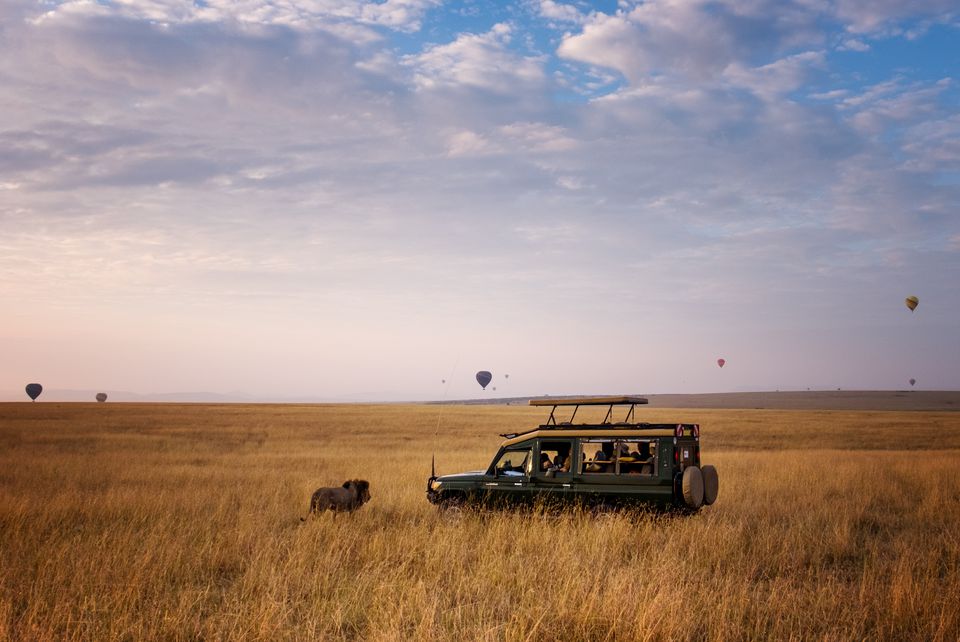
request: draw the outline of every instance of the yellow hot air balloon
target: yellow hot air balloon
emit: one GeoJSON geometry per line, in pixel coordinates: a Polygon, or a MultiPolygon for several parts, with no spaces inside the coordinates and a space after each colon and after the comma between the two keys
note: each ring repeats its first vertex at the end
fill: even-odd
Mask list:
{"type": "Polygon", "coordinates": [[[915,310],[919,303],[918,297],[910,295],[905,300],[906,305],[911,311],[915,310]]]}

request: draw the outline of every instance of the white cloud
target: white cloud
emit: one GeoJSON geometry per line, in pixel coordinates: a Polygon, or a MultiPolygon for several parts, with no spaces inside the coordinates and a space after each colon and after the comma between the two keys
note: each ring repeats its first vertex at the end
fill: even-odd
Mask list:
{"type": "Polygon", "coordinates": [[[468,131],[459,131],[449,136],[447,140],[447,152],[448,156],[454,157],[484,155],[492,153],[498,150],[491,142],[476,132],[468,131]]]}
{"type": "Polygon", "coordinates": [[[936,174],[943,173],[952,173],[955,178],[960,172],[960,116],[953,115],[943,118],[933,118],[922,120],[908,129],[904,135],[903,151],[908,155],[908,159],[903,166],[912,171],[928,172],[936,174]]]}
{"type": "Polygon", "coordinates": [[[576,141],[572,139],[564,128],[556,126],[552,126],[541,123],[527,122],[518,122],[500,127],[500,132],[504,137],[513,142],[513,147],[518,151],[528,150],[533,151],[557,152],[568,151],[576,147],[576,141]]]}
{"type": "Polygon", "coordinates": [[[552,21],[556,21],[562,23],[572,23],[577,24],[583,21],[584,17],[575,6],[550,0],[540,0],[539,5],[540,15],[552,21]]]}
{"type": "Polygon", "coordinates": [[[809,97],[815,100],[834,101],[845,98],[849,94],[848,90],[842,89],[837,89],[824,92],[819,92],[810,94],[809,97]]]}
{"type": "Polygon", "coordinates": [[[545,80],[542,57],[519,56],[508,48],[513,29],[505,23],[496,24],[489,32],[481,34],[461,34],[453,42],[429,47],[420,54],[406,56],[405,63],[414,69],[416,84],[422,89],[445,87],[469,87],[501,93],[517,93],[542,84],[545,80]]]}
{"type": "Polygon", "coordinates": [[[505,154],[522,155],[570,151],[578,144],[564,128],[536,122],[516,122],[492,129],[485,134],[467,130],[458,131],[446,136],[447,154],[452,157],[483,156],[494,154],[505,154]]]}
{"type": "Polygon", "coordinates": [[[581,33],[566,34],[556,52],[561,58],[617,70],[633,84],[638,84],[648,77],[664,74],[678,74],[700,81],[707,80],[734,62],[745,65],[763,51],[773,51],[787,41],[793,46],[816,40],[817,36],[812,29],[813,15],[782,8],[775,3],[759,2],[750,3],[661,0],[653,0],[632,6],[624,6],[612,15],[594,13],[585,21],[581,33]]]}
{"type": "Polygon", "coordinates": [[[874,135],[883,132],[892,122],[906,122],[932,115],[938,110],[937,99],[950,85],[950,80],[942,80],[932,84],[922,83],[904,83],[900,78],[870,86],[859,95],[853,95],[843,100],[841,104],[849,113],[848,118],[855,127],[866,135],[874,135]]]}
{"type": "Polygon", "coordinates": [[[566,34],[556,52],[562,58],[592,65],[614,69],[628,77],[637,80],[648,67],[642,57],[641,35],[623,14],[612,15],[597,14],[586,23],[581,34],[566,34]]]}
{"type": "MultiPolygon", "coordinates": [[[[424,15],[430,9],[439,5],[440,0],[391,0],[368,2],[361,0],[310,0],[295,2],[276,2],[265,0],[207,0],[202,3],[183,0],[118,0],[99,2],[88,0],[68,0],[56,5],[42,16],[39,20],[52,20],[62,16],[114,16],[170,24],[195,23],[236,23],[244,25],[276,25],[309,30],[316,29],[336,31],[343,27],[331,23],[338,21],[381,26],[401,31],[417,31],[424,15]]],[[[375,38],[374,34],[353,30],[352,34],[366,39],[375,38]]]]}
{"type": "Polygon", "coordinates": [[[913,0],[909,2],[902,2],[898,0],[836,0],[832,9],[837,18],[843,22],[851,33],[861,34],[880,33],[889,33],[900,29],[894,26],[897,20],[907,17],[939,15],[942,22],[951,22],[957,14],[957,4],[951,0],[913,0]]]}
{"type": "Polygon", "coordinates": [[[863,52],[870,51],[871,46],[858,39],[847,39],[837,46],[837,51],[850,51],[863,52]]]}
{"type": "Polygon", "coordinates": [[[749,89],[756,95],[768,100],[772,100],[785,93],[793,91],[802,86],[809,69],[813,67],[823,66],[825,55],[821,52],[803,52],[757,68],[745,68],[736,62],[723,71],[723,78],[733,86],[749,89]]]}

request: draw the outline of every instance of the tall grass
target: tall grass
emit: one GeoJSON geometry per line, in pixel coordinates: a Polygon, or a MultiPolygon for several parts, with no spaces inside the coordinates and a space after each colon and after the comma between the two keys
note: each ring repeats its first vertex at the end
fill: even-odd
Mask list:
{"type": "Polygon", "coordinates": [[[433,449],[442,473],[486,466],[502,432],[531,426],[543,415],[526,408],[446,407],[439,435],[436,406],[269,406],[0,404],[0,638],[14,640],[409,640],[469,640],[890,639],[957,640],[960,636],[960,415],[948,413],[892,413],[658,410],[643,415],[653,421],[697,421],[703,425],[704,462],[716,464],[722,480],[719,502],[691,518],[642,513],[589,514],[511,513],[440,515],[423,497],[433,449]],[[301,521],[313,488],[354,477],[371,480],[373,501],[355,514],[301,521]]]}

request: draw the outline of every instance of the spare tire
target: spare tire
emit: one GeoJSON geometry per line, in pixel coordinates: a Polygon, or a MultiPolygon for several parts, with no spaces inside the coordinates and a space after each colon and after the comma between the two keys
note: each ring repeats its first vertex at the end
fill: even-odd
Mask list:
{"type": "Polygon", "coordinates": [[[704,494],[703,500],[704,504],[709,505],[713,504],[716,500],[718,495],[718,474],[716,468],[712,465],[706,465],[701,468],[701,472],[703,480],[704,494]]]}
{"type": "Polygon", "coordinates": [[[702,506],[704,498],[704,489],[703,476],[700,469],[694,466],[690,466],[684,470],[682,478],[682,491],[685,504],[690,508],[697,509],[702,506]]]}

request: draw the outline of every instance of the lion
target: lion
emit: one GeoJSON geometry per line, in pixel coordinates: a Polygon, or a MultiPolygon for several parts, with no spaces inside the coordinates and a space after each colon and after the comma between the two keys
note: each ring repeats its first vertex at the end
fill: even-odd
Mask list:
{"type": "MultiPolygon", "coordinates": [[[[342,487],[323,487],[316,490],[312,496],[308,513],[308,517],[312,514],[318,514],[326,510],[330,510],[334,512],[352,512],[370,500],[369,482],[365,480],[355,479],[343,482],[342,487]]],[[[301,521],[306,521],[306,517],[301,517],[301,521]]]]}

